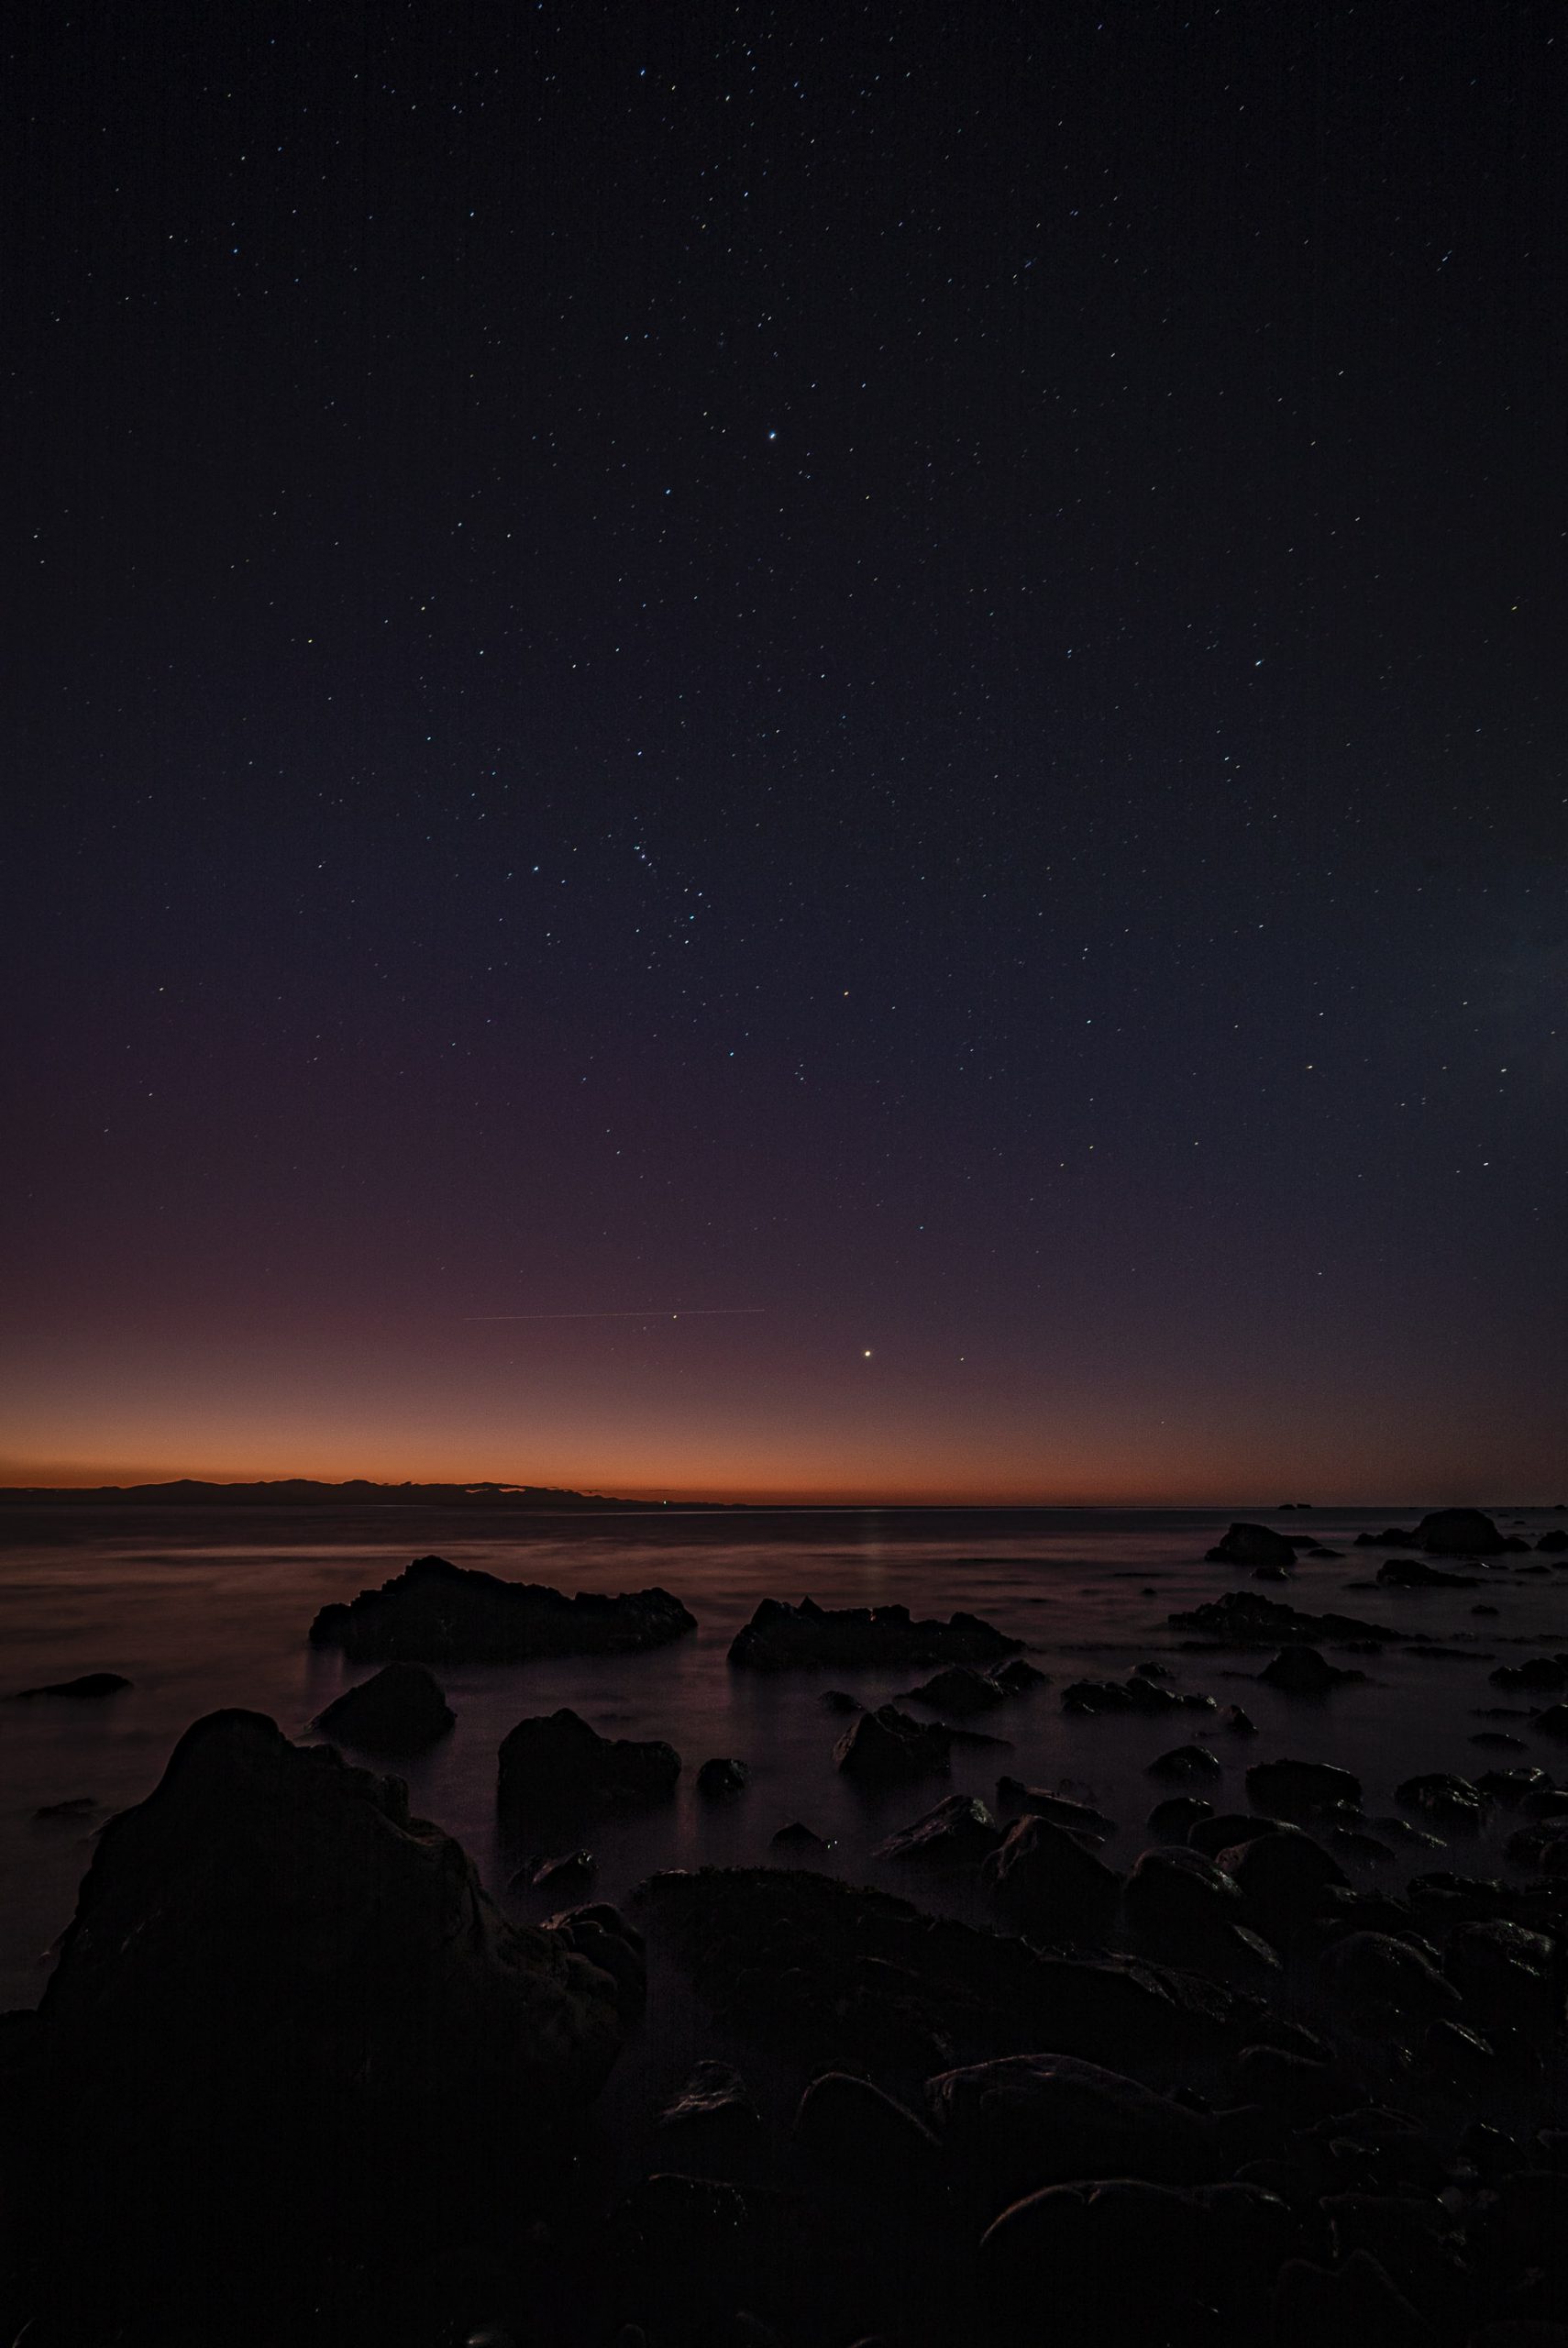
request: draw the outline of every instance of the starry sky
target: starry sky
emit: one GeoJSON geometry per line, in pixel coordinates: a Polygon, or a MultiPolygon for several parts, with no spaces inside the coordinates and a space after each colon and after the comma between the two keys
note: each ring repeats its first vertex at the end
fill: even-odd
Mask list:
{"type": "Polygon", "coordinates": [[[28,3],[6,17],[6,645],[0,1481],[287,1475],[513,1479],[620,1492],[921,1500],[1558,1500],[1568,1479],[1563,1345],[1568,999],[1563,23],[1547,5],[861,5],[254,6],[68,10],[28,3]]]}

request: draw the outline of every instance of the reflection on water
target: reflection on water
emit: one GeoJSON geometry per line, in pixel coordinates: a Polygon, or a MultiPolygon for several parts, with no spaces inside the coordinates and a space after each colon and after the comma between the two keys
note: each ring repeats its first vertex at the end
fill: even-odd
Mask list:
{"type": "MultiPolygon", "coordinates": [[[[1486,1657],[1518,1656],[1519,1641],[1568,1645],[1568,1597],[1557,1575],[1519,1572],[1525,1558],[1485,1569],[1487,1589],[1411,1594],[1364,1589],[1380,1556],[1348,1545],[1361,1527],[1411,1519],[1410,1507],[1283,1519],[1346,1555],[1302,1565],[1286,1597],[1312,1611],[1332,1607],[1430,1632],[1472,1651],[1458,1661],[1391,1651],[1363,1660],[1369,1681],[1311,1705],[1254,1684],[1261,1657],[1182,1655],[1166,1614],[1238,1583],[1234,1572],[1200,1562],[1227,1519],[1221,1514],[1086,1512],[738,1512],[594,1517],[373,1511],[7,1509],[0,1523],[0,1651],[13,1689],[108,1668],[129,1676],[133,1690],[98,1706],[40,1702],[0,1708],[0,2006],[36,2002],[47,1973],[46,1950],[69,1920],[94,1822],[148,1793],[188,1722],[220,1705],[260,1709],[295,1734],[357,1672],[306,1646],[307,1625],[320,1605],[390,1578],[419,1552],[569,1589],[669,1587],[700,1619],[696,1637],[645,1656],[444,1673],[458,1727],[436,1754],[407,1769],[415,1809],[458,1834],[511,1914],[547,1913],[546,1896],[506,1888],[528,1853],[501,1848],[492,1818],[496,1746],[518,1718],[570,1704],[607,1734],[668,1737],[687,1763],[678,1799],[662,1810],[595,1831],[596,1896],[617,1898],[653,1867],[759,1859],[778,1825],[798,1817],[834,1842],[830,1863],[852,1877],[899,1884],[899,1869],[868,1856],[875,1844],[950,1789],[991,1793],[998,1770],[1088,1794],[1123,1823],[1110,1858],[1131,1858],[1161,1787],[1143,1774],[1151,1757],[1197,1734],[1226,1763],[1216,1806],[1242,1806],[1246,1763],[1280,1753],[1341,1761],[1366,1778],[1368,1810],[1388,1809],[1395,1781],[1419,1767],[1473,1771],[1504,1757],[1468,1744],[1478,1729],[1525,1731],[1524,1721],[1479,1721],[1473,1708],[1507,1701],[1486,1685],[1486,1657]],[[970,1609],[1021,1637],[1055,1683],[982,1720],[1012,1748],[960,1750],[949,1780],[874,1798],[849,1788],[832,1767],[832,1746],[842,1725],[820,1702],[835,1678],[868,1702],[900,1692],[924,1673],[797,1674],[776,1679],[727,1668],[727,1643],[764,1595],[836,1605],[905,1602],[918,1614],[970,1609]],[[1131,1722],[1064,1718],[1057,1698],[1064,1678],[1125,1671],[1148,1656],[1165,1659],[1179,1685],[1246,1704],[1264,1733],[1242,1744],[1192,1712],[1131,1722]],[[714,1754],[748,1761],[750,1787],[734,1800],[704,1803],[692,1790],[697,1766],[714,1754]],[[85,1798],[100,1805],[88,1819],[36,1820],[39,1807],[85,1798]],[[1478,1599],[1499,1609],[1495,1621],[1471,1615],[1478,1599]]],[[[1472,1845],[1423,1862],[1473,1867],[1496,1853],[1472,1845]]],[[[1530,1539],[1562,1518],[1521,1519],[1530,1539]]]]}

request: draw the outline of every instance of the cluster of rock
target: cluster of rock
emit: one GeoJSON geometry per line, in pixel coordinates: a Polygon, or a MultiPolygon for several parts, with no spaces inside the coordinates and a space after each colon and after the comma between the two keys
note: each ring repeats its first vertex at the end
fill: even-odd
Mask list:
{"type": "Polygon", "coordinates": [[[695,1619],[680,1600],[660,1588],[615,1595],[582,1591],[570,1598],[548,1586],[515,1583],[430,1556],[415,1559],[403,1574],[346,1603],[330,1603],[319,1611],[309,1632],[313,1646],[339,1649],[349,1662],[413,1662],[427,1664],[513,1664],[549,1656],[631,1654],[664,1645],[695,1629],[695,1619]]]}
{"type": "Polygon", "coordinates": [[[966,1611],[955,1612],[947,1622],[913,1620],[904,1605],[828,1610],[807,1599],[796,1604],[765,1599],[730,1645],[731,1665],[767,1672],[823,1667],[910,1666],[927,1668],[951,1665],[992,1666],[1021,1652],[1024,1644],[966,1611]]]}

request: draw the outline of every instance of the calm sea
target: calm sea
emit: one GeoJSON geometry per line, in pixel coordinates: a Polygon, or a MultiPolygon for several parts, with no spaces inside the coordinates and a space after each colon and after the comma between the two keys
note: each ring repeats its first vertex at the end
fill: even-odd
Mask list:
{"type": "MultiPolygon", "coordinates": [[[[1316,1704],[1278,1697],[1253,1678],[1264,1656],[1184,1655],[1166,1615],[1246,1579],[1202,1562],[1227,1513],[894,1512],[556,1516],[411,1511],[6,1509],[0,1522],[0,1670],[9,1689],[107,1669],[128,1675],[133,1689],[104,1703],[0,1703],[0,2006],[36,2003],[102,1820],[150,1791],[183,1728],[220,1705],[259,1709],[296,1735],[355,1673],[305,1642],[316,1609],[387,1578],[425,1551],[515,1578],[606,1591],[664,1584],[699,1617],[697,1635],[648,1656],[446,1673],[458,1727],[436,1754],[407,1769],[415,1809],[458,1836],[509,1914],[533,1921],[558,1903],[512,1883],[531,1852],[502,1848],[493,1817],[496,1748],[518,1718],[569,1705],[611,1735],[669,1738],[687,1764],[679,1796],[667,1809],[594,1831],[595,1896],[617,1899],[652,1868],[766,1859],[772,1833],[798,1818],[834,1844],[826,1863],[863,1881],[908,1881],[872,1848],[949,1789],[990,1793],[999,1770],[1091,1799],[1122,1822],[1113,1859],[1143,1847],[1143,1821],[1165,1789],[1144,1773],[1156,1754],[1196,1736],[1226,1764],[1215,1804],[1242,1807],[1245,1765],[1281,1753],[1338,1760],[1364,1776],[1369,1811],[1391,1809],[1394,1783],[1418,1768],[1475,1769],[1507,1757],[1473,1745],[1476,1732],[1528,1733],[1527,1720],[1481,1719],[1476,1709],[1508,1702],[1486,1684],[1487,1663],[1568,1643],[1568,1576],[1518,1570],[1546,1561],[1514,1557],[1485,1571],[1485,1589],[1415,1595],[1365,1589],[1383,1553],[1350,1549],[1354,1532],[1419,1514],[1409,1506],[1265,1518],[1347,1552],[1340,1561],[1305,1561],[1283,1598],[1424,1630],[1463,1650],[1456,1658],[1391,1651],[1361,1659],[1369,1679],[1316,1704]],[[727,1667],[726,1645],[759,1600],[768,1595],[839,1605],[902,1601],[919,1614],[968,1608],[1023,1639],[1054,1682],[983,1720],[1011,1749],[960,1751],[949,1781],[868,1799],[835,1772],[831,1751],[843,1724],[820,1701],[835,1678],[869,1702],[898,1693],[924,1673],[756,1675],[727,1667]],[[1246,1705],[1263,1733],[1241,1742],[1195,1713],[1132,1722],[1064,1717],[1057,1699],[1065,1679],[1124,1672],[1148,1656],[1167,1662],[1178,1685],[1246,1705]],[[703,1803],[691,1789],[697,1766],[716,1754],[747,1760],[750,1787],[734,1801],[703,1803]],[[39,1809],[74,1800],[94,1805],[72,1819],[39,1819],[39,1809]]],[[[1426,1865],[1495,1865],[1486,1841],[1426,1865]]],[[[1539,1512],[1503,1519],[1530,1538],[1565,1519],[1539,1512]]]]}

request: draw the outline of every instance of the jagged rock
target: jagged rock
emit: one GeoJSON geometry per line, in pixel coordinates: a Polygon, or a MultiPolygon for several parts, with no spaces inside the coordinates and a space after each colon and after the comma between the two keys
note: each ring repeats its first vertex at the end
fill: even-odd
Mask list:
{"type": "Polygon", "coordinates": [[[749,1770],[746,1762],[728,1757],[714,1757],[703,1762],[696,1775],[695,1783],[698,1793],[710,1798],[726,1796],[741,1791],[748,1781],[749,1770]]]}
{"type": "Polygon", "coordinates": [[[953,1733],[938,1723],[920,1723],[889,1704],[858,1715],[833,1749],[835,1764],[843,1773],[864,1783],[887,1785],[948,1771],[953,1733]]]}
{"type": "Polygon", "coordinates": [[[1364,1640],[1398,1643],[1404,1634],[1394,1629],[1337,1613],[1313,1615],[1252,1591],[1232,1590],[1191,1611],[1169,1615],[1170,1627],[1200,1634],[1218,1644],[1239,1647],[1301,1641],[1307,1642],[1364,1640]]]}
{"type": "Polygon", "coordinates": [[[1120,1878],[1075,1834],[1035,1813],[1016,1821],[998,1848],[983,1861],[981,1872],[998,1911],[1032,1938],[1050,1943],[1066,1943],[1097,1936],[1107,1929],[1115,1911],[1120,1878]]]}
{"type": "Polygon", "coordinates": [[[1128,1957],[1088,1959],[1047,1955],[1020,1938],[925,1914],[900,1899],[795,1868],[706,1868],[695,1874],[657,1874],[640,1888],[635,1899],[692,1974],[696,1988],[715,2011],[751,2032],[807,2047],[834,2062],[923,2062],[929,2069],[1032,2045],[1124,2067],[1209,2057],[1269,2033],[1260,2000],[1194,1975],[1128,1957]]]}
{"type": "MultiPolygon", "coordinates": [[[[1517,1807],[1540,1789],[1551,1790],[1551,1782],[1545,1770],[1533,1765],[1518,1765],[1508,1768],[1485,1771],[1475,1782],[1477,1790],[1508,1807],[1517,1807]]],[[[1510,1749],[1523,1750],[1518,1739],[1507,1738],[1500,1741],[1510,1749]]],[[[1489,1745],[1498,1741],[1488,1737],[1485,1741],[1489,1745]]],[[[1484,1740],[1478,1737],[1470,1741],[1479,1744],[1484,1740]]]]}
{"type": "Polygon", "coordinates": [[[534,1868],[529,1879],[531,1888],[550,1889],[557,1894],[582,1889],[594,1872],[595,1863],[591,1853],[585,1847],[546,1859],[534,1868]]]}
{"type": "Polygon", "coordinates": [[[777,1831],[770,1840],[774,1847],[802,1852],[824,1852],[833,1846],[831,1842],[819,1835],[801,1821],[789,1822],[777,1831]]]}
{"type": "Polygon", "coordinates": [[[1352,1773],[1331,1764],[1286,1758],[1253,1765],[1245,1775],[1249,1800],[1259,1810],[1274,1817],[1296,1820],[1342,1806],[1359,1809],[1362,1798],[1361,1781],[1352,1773]]]}
{"type": "Polygon", "coordinates": [[[1003,1833],[983,1801],[973,1796],[955,1795],[946,1798],[922,1818],[885,1840],[873,1854],[877,1857],[944,1866],[965,1866],[977,1863],[999,1846],[1003,1833]]]}
{"type": "Polygon", "coordinates": [[[526,1718],[515,1724],[500,1747],[497,1807],[504,1824],[538,1813],[587,1812],[637,1807],[672,1795],[682,1765],[674,1748],[664,1741],[612,1740],[602,1736],[575,1712],[565,1707],[551,1715],[526,1718]]]}
{"type": "Polygon", "coordinates": [[[1168,1750],[1147,1764],[1146,1774],[1164,1779],[1183,1782],[1209,1779],[1221,1775],[1221,1766],[1217,1756],[1207,1749],[1193,1744],[1168,1750]]]}
{"type": "Polygon", "coordinates": [[[933,1710],[964,1717],[1005,1702],[1011,1691],[999,1684],[998,1679],[966,1666],[953,1666],[905,1694],[900,1700],[916,1701],[933,1710]]]}
{"type": "Polygon", "coordinates": [[[414,1661],[428,1663],[517,1663],[542,1656],[635,1653],[667,1644],[696,1628],[695,1619],[679,1600],[660,1588],[617,1595],[584,1591],[569,1598],[550,1587],[515,1583],[431,1556],[415,1559],[403,1574],[346,1603],[329,1604],[319,1611],[309,1633],[312,1645],[338,1648],[351,1661],[414,1661]]]}
{"type": "Polygon", "coordinates": [[[999,1686],[1015,1694],[1026,1693],[1032,1688],[1049,1685],[1049,1675],[1021,1656],[1016,1656],[996,1667],[990,1675],[999,1686]]]}
{"type": "Polygon", "coordinates": [[[1406,1589],[1473,1588],[1476,1586],[1475,1577],[1449,1573],[1427,1565],[1422,1558],[1391,1558],[1379,1567],[1375,1579],[1380,1587],[1406,1589]]]}
{"type": "Polygon", "coordinates": [[[709,2143],[740,2141],[755,2136],[761,2125],[761,2115],[740,2073],[730,2064],[709,2057],[697,2063],[681,2088],[660,2110],[657,2123],[662,2132],[677,2132],[709,2143]]]}
{"type": "Polygon", "coordinates": [[[106,1698],[130,1689],[133,1683],[123,1676],[110,1672],[96,1672],[57,1683],[49,1683],[15,1691],[10,1700],[28,1700],[36,1699],[62,1699],[73,1700],[95,1700],[106,1698]]]}
{"type": "Polygon", "coordinates": [[[1295,1545],[1290,1540],[1269,1528],[1255,1523],[1233,1523],[1219,1543],[1206,1553],[1206,1561],[1253,1567],[1277,1565],[1287,1568],[1295,1563],[1295,1545]]]}
{"type": "Polygon", "coordinates": [[[906,1606],[892,1604],[875,1609],[825,1610],[808,1598],[796,1606],[774,1600],[761,1600],[749,1623],[735,1636],[728,1652],[731,1665],[768,1671],[817,1667],[976,1664],[985,1667],[1019,1652],[1024,1644],[970,1613],[955,1612],[947,1622],[912,1620],[906,1606]]]}
{"type": "Polygon", "coordinates": [[[1435,1512],[1423,1517],[1416,1529],[1416,1545],[1436,1555],[1476,1556],[1499,1554],[1510,1545],[1489,1516],[1477,1510],[1458,1508],[1435,1512]]]}
{"type": "Polygon", "coordinates": [[[1306,1645],[1295,1645],[1283,1648],[1259,1676],[1261,1679],[1279,1690],[1292,1695],[1321,1696],[1340,1685],[1364,1681],[1366,1674],[1353,1668],[1337,1667],[1328,1662],[1318,1649],[1306,1645]]]}
{"type": "Polygon", "coordinates": [[[1246,1711],[1240,1705],[1232,1704],[1226,1708],[1222,1723],[1231,1733],[1250,1736],[1259,1733],[1256,1724],[1246,1711]]]}
{"type": "Polygon", "coordinates": [[[1427,1818],[1432,1824],[1449,1831],[1475,1831],[1484,1823],[1489,1806],[1486,1799],[1472,1782],[1448,1773],[1430,1773],[1406,1779],[1395,1789],[1397,1800],[1427,1818]]]}
{"type": "Polygon", "coordinates": [[[331,1740],[373,1753],[400,1754],[423,1751],[451,1731],[456,1720],[436,1680],[422,1665],[393,1663],[338,1697],[311,1723],[315,1730],[331,1740]]]}
{"type": "MultiPolygon", "coordinates": [[[[103,1829],[39,2012],[39,2063],[45,2085],[29,2148],[28,2228],[46,2268],[107,2293],[133,2268],[145,2292],[179,2284],[238,2256],[270,2276],[282,2243],[349,2239],[374,2256],[418,2205],[422,2217],[559,2153],[561,2125],[598,2088],[617,2055],[631,2009],[613,1973],[584,1956],[566,1932],[513,1929],[485,1897],[470,1862],[450,1836],[410,1816],[402,1783],[348,1765],[332,1746],[295,1747],[263,1715],[228,1711],[202,1719],[182,1737],[154,1793],[103,1829]]],[[[59,2336],[110,2337],[95,2321],[59,2336]]]]}
{"type": "Polygon", "coordinates": [[[1198,2182],[1220,2174],[1221,2158],[1213,2129],[1202,2116],[1115,2070],[1054,2053],[1015,2056],[950,2070],[928,2079],[924,2091],[933,2124],[955,2165],[972,2179],[989,2208],[1001,2209],[1021,2193],[1072,2178],[1130,2177],[1166,2183],[1198,2182]]]}
{"type": "Polygon", "coordinates": [[[822,1692],[819,1701],[826,1711],[840,1715],[851,1715],[865,1709],[859,1700],[846,1691],[830,1689],[822,1692]]]}
{"type": "Polygon", "coordinates": [[[1115,1822],[1099,1811],[1078,1801],[1029,1786],[1010,1776],[1002,1775],[997,1781],[997,1802],[1003,1810],[1021,1810],[1043,1818],[1093,1843],[1103,1842],[1116,1833],[1115,1822]]]}
{"type": "Polygon", "coordinates": [[[1181,1693],[1154,1682],[1146,1673],[1134,1672],[1122,1682],[1087,1680],[1075,1681],[1063,1690],[1061,1701],[1064,1711],[1084,1714],[1113,1713],[1158,1714],[1179,1709],[1215,1711],[1214,1700],[1203,1695],[1181,1693]]]}

